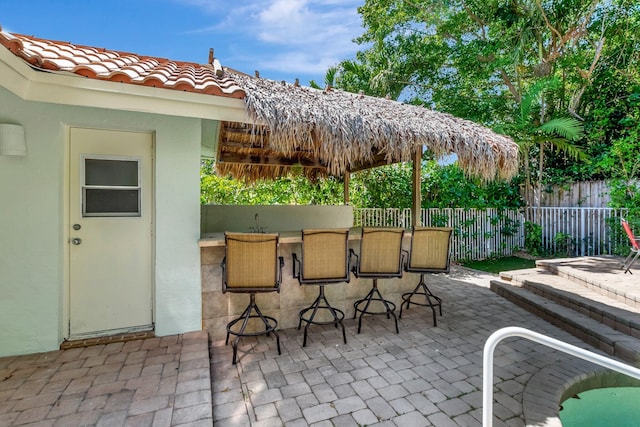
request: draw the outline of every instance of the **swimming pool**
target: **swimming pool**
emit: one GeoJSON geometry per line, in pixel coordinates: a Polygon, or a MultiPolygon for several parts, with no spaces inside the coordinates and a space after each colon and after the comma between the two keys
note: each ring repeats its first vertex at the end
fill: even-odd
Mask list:
{"type": "Polygon", "coordinates": [[[620,427],[640,427],[640,387],[610,387],[608,388],[597,388],[580,393],[563,401],[559,414],[563,427],[594,427],[598,426],[607,427],[611,426],[620,427]]]}

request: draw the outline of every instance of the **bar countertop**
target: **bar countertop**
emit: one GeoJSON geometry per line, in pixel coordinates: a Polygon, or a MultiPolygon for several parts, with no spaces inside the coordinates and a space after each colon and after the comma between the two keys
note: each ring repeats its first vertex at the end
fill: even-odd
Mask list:
{"type": "MultiPolygon", "coordinates": [[[[199,241],[199,247],[225,247],[225,241],[224,232],[217,232],[215,233],[204,233],[199,241]]],[[[301,243],[302,239],[300,230],[296,231],[284,231],[276,232],[280,235],[279,244],[284,244],[301,243]]],[[[350,228],[349,240],[359,240],[361,237],[361,227],[350,228]]],[[[404,235],[410,234],[408,229],[404,235]]]]}

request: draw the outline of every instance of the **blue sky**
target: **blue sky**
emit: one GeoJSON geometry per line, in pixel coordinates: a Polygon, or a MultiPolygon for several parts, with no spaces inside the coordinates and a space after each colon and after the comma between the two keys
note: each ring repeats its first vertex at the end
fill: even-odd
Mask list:
{"type": "Polygon", "coordinates": [[[262,77],[292,82],[297,78],[306,86],[312,78],[322,84],[326,69],[344,59],[353,58],[359,46],[351,41],[363,32],[357,9],[365,0],[110,0],[106,1],[86,0],[0,0],[0,24],[5,31],[55,40],[183,61],[207,63],[209,48],[215,48],[215,55],[223,65],[251,74],[258,69],[262,77]]]}

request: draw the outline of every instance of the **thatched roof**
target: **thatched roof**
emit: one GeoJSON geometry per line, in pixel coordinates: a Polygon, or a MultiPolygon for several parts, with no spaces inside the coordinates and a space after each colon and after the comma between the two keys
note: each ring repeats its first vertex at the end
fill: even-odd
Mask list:
{"type": "Polygon", "coordinates": [[[517,172],[517,146],[512,140],[475,123],[439,112],[390,100],[355,94],[333,89],[321,90],[233,73],[232,76],[246,92],[245,103],[253,124],[224,123],[222,128],[218,171],[247,179],[272,178],[295,168],[302,168],[309,177],[319,174],[341,175],[346,171],[352,171],[387,163],[411,160],[413,151],[425,146],[437,157],[453,153],[457,154],[459,164],[467,173],[489,180],[499,177],[510,178],[517,172]]]}

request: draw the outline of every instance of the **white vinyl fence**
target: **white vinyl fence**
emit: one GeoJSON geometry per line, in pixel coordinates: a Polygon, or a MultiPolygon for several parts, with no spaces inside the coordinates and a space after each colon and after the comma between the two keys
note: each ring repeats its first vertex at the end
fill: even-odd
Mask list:
{"type": "MultiPolygon", "coordinates": [[[[524,246],[523,215],[516,210],[478,209],[450,209],[421,209],[422,225],[431,226],[445,226],[454,228],[452,244],[452,260],[468,259],[479,260],[494,256],[508,256],[524,246]]],[[[354,213],[354,226],[383,226],[408,228],[412,227],[411,209],[399,209],[355,208],[354,213]]]]}
{"type": "MultiPolygon", "coordinates": [[[[479,209],[421,209],[422,225],[433,226],[448,226],[454,229],[452,244],[452,260],[479,260],[494,256],[507,256],[524,247],[525,239],[525,213],[517,210],[479,209]]],[[[540,209],[539,215],[542,228],[542,249],[550,255],[581,256],[613,254],[618,246],[625,243],[619,227],[620,217],[626,215],[627,209],[596,208],[549,207],[529,208],[529,218],[536,218],[537,209],[540,209]]],[[[354,226],[382,226],[412,228],[411,209],[402,209],[354,208],[354,226]]]]}
{"type": "Polygon", "coordinates": [[[610,254],[614,253],[616,247],[623,243],[620,241],[621,233],[620,218],[627,214],[625,209],[576,207],[530,207],[529,218],[539,218],[539,223],[542,227],[543,246],[547,252],[553,253],[562,252],[562,234],[571,242],[571,247],[567,256],[584,256],[610,254]]]}

